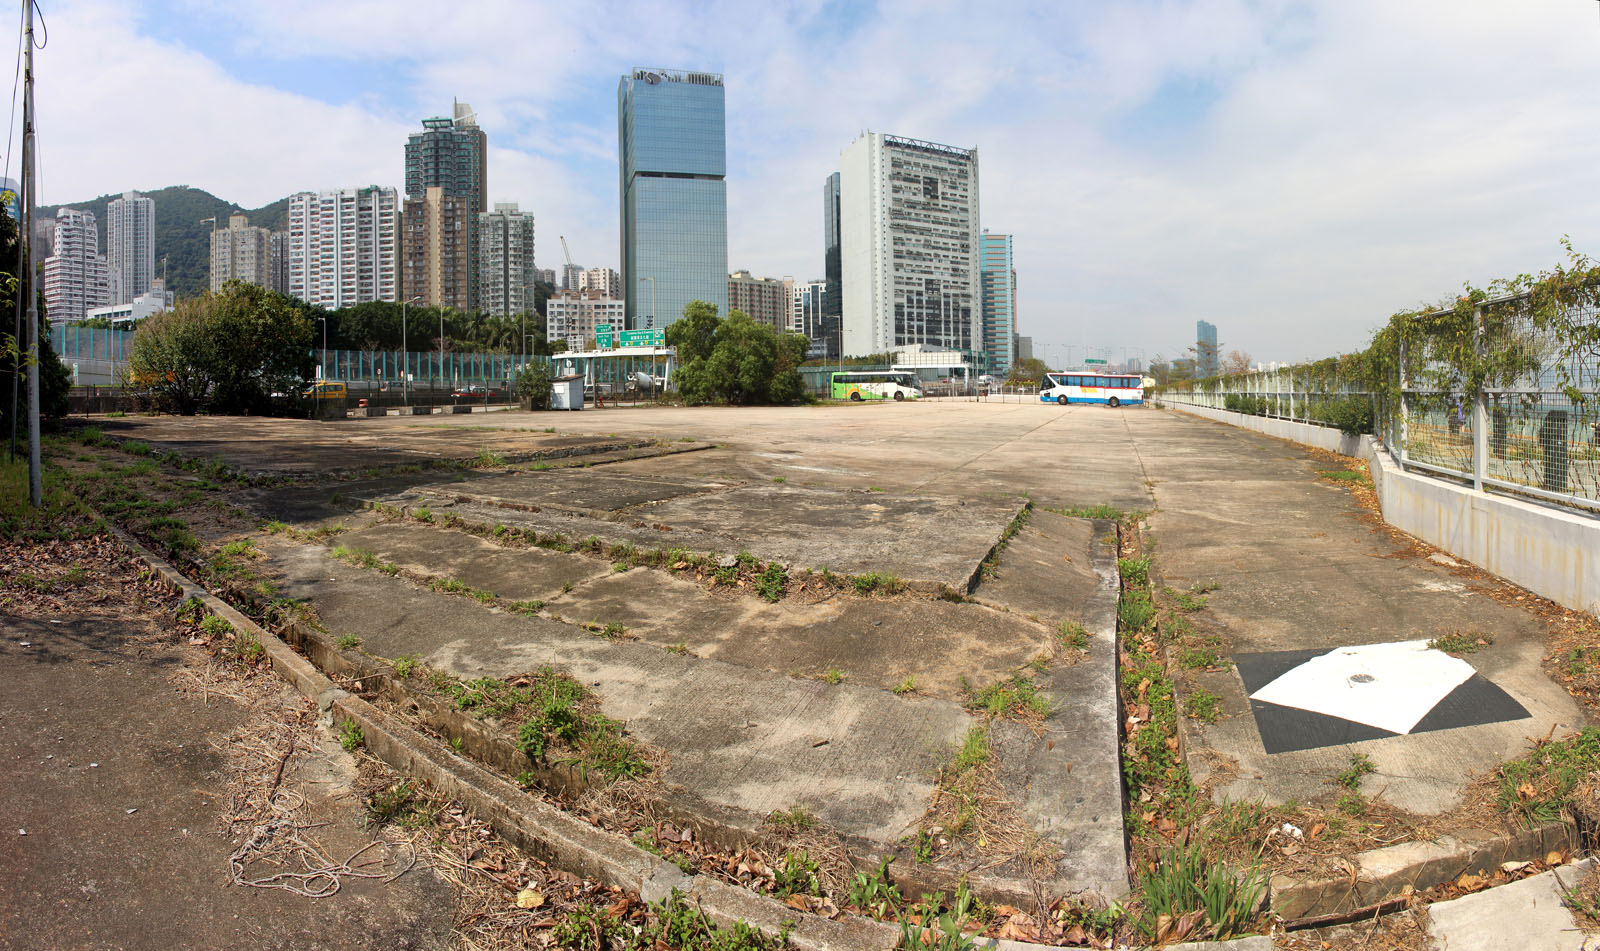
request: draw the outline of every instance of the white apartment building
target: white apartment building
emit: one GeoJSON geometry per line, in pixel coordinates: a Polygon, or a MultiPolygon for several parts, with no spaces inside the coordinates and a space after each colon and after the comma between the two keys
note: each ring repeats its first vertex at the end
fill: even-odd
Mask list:
{"type": "Polygon", "coordinates": [[[83,319],[88,312],[109,302],[109,280],[106,260],[99,252],[99,237],[94,213],[62,207],[57,212],[52,240],[53,254],[45,260],[43,282],[47,313],[52,324],[83,319]]]}
{"type": "Polygon", "coordinates": [[[106,318],[113,324],[141,320],[149,316],[171,309],[173,305],[173,293],[165,289],[164,280],[156,277],[149,292],[137,297],[130,303],[111,304],[89,310],[84,316],[89,319],[106,318]]]}
{"type": "Polygon", "coordinates": [[[476,298],[482,311],[493,315],[506,316],[531,312],[535,304],[534,286],[538,279],[538,270],[535,266],[535,218],[533,214],[520,212],[517,203],[495,203],[493,211],[479,214],[477,228],[478,289],[476,298]]]}
{"type": "Polygon", "coordinates": [[[622,298],[622,284],[620,272],[615,269],[605,268],[591,268],[583,271],[579,281],[579,290],[596,292],[606,297],[622,298]]]}
{"type": "Polygon", "coordinates": [[[226,228],[214,229],[210,235],[210,263],[209,286],[213,293],[220,291],[226,281],[236,279],[264,287],[271,288],[271,232],[265,228],[250,226],[246,214],[234,214],[229,217],[226,228]]]}
{"type": "Polygon", "coordinates": [[[154,232],[154,201],[130,190],[107,204],[107,259],[109,274],[111,303],[129,303],[136,297],[148,292],[155,277],[154,232]]]}
{"type": "Polygon", "coordinates": [[[398,301],[399,196],[393,187],[370,186],[361,188],[298,193],[290,197],[288,215],[289,295],[330,310],[375,300],[398,301]]]}
{"type": "Polygon", "coordinates": [[[840,247],[842,270],[842,347],[845,356],[864,356],[914,344],[966,352],[982,348],[978,151],[868,132],[843,151],[840,162],[840,247]]]}
{"type": "Polygon", "coordinates": [[[547,340],[560,341],[571,336],[579,336],[592,343],[597,324],[610,323],[617,332],[625,328],[625,302],[621,299],[586,291],[574,292],[566,291],[550,297],[547,302],[547,340]]]}
{"type": "Polygon", "coordinates": [[[794,283],[791,292],[791,309],[789,322],[786,328],[788,332],[804,335],[815,342],[821,338],[823,323],[823,301],[826,288],[826,280],[819,279],[811,281],[794,283]]]}

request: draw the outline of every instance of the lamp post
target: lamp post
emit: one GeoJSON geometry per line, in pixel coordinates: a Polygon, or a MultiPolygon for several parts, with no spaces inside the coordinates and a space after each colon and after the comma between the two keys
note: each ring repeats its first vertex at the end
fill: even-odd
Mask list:
{"type": "Polygon", "coordinates": [[[528,343],[529,335],[526,330],[526,320],[530,306],[529,290],[536,285],[524,283],[522,287],[523,291],[523,302],[521,328],[522,338],[522,363],[526,364],[530,350],[528,343]]]}
{"type": "Polygon", "coordinates": [[[319,364],[319,377],[326,378],[326,364],[327,360],[326,356],[327,346],[327,317],[319,317],[316,319],[322,323],[323,338],[319,364]]]}
{"type": "Polygon", "coordinates": [[[439,349],[440,354],[439,367],[439,371],[440,381],[443,382],[444,376],[444,357],[446,350],[444,310],[441,306],[440,313],[440,326],[439,349]]]}
{"type": "Polygon", "coordinates": [[[402,300],[402,348],[401,352],[402,364],[402,383],[403,405],[409,405],[409,364],[407,348],[406,323],[406,308],[409,303],[419,301],[423,298],[419,295],[411,298],[402,300]]]}
{"type": "Polygon", "coordinates": [[[650,312],[647,318],[646,329],[654,329],[654,319],[656,311],[655,277],[646,275],[643,279],[649,282],[651,290],[651,303],[650,312]]]}

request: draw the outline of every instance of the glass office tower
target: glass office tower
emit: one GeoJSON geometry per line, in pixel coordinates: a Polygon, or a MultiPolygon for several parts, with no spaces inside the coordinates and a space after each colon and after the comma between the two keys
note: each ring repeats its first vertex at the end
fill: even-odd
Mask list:
{"type": "Polygon", "coordinates": [[[694,299],[710,302],[726,316],[728,282],[726,204],[725,98],[722,77],[718,74],[639,68],[621,79],[619,86],[619,151],[622,277],[629,328],[663,327],[681,317],[684,307],[694,299]]]}
{"type": "Polygon", "coordinates": [[[987,373],[998,378],[1008,375],[1015,360],[1016,303],[1016,277],[1013,259],[1013,239],[1011,235],[984,233],[980,237],[980,273],[982,296],[982,341],[987,360],[987,373]]]}

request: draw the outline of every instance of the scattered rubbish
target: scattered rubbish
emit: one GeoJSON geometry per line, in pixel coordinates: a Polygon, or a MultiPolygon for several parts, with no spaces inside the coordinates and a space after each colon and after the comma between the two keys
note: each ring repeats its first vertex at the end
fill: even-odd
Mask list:
{"type": "Polygon", "coordinates": [[[100,765],[96,762],[92,762],[89,764],[91,769],[92,768],[96,768],[100,765]]]}
{"type": "Polygon", "coordinates": [[[24,829],[18,829],[18,834],[21,836],[26,836],[28,832],[24,829]]]}
{"type": "Polygon", "coordinates": [[[1298,827],[1290,823],[1285,822],[1281,828],[1281,832],[1285,835],[1295,839],[1301,839],[1304,835],[1303,831],[1298,827]]]}
{"type": "Polygon", "coordinates": [[[126,814],[131,815],[137,812],[137,808],[129,808],[126,810],[126,814]]]}
{"type": "Polygon", "coordinates": [[[24,641],[19,642],[19,646],[23,647],[27,647],[31,646],[31,642],[24,641]]]}

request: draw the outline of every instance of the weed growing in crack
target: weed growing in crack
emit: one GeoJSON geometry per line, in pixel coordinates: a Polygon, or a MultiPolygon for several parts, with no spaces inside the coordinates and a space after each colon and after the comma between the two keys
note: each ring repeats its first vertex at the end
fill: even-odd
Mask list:
{"type": "Polygon", "coordinates": [[[354,752],[365,744],[364,732],[359,724],[352,720],[345,720],[341,726],[339,736],[340,745],[347,752],[354,752]]]}

